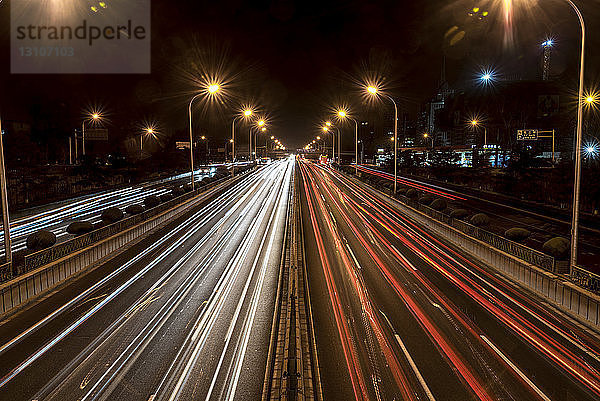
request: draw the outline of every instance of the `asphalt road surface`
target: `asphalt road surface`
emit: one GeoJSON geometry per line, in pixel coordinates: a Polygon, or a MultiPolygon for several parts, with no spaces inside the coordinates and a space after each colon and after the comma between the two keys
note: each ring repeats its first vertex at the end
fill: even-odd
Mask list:
{"type": "Polygon", "coordinates": [[[324,400],[542,400],[579,401],[600,399],[600,340],[595,334],[528,292],[504,280],[492,271],[460,251],[433,237],[396,211],[392,200],[334,170],[309,162],[299,161],[299,168],[307,267],[324,400]]]}
{"type": "Polygon", "coordinates": [[[291,180],[295,162],[290,159],[271,164],[245,176],[240,182],[204,201],[192,212],[143,240],[112,260],[0,323],[0,400],[260,400],[265,370],[291,180]]]}

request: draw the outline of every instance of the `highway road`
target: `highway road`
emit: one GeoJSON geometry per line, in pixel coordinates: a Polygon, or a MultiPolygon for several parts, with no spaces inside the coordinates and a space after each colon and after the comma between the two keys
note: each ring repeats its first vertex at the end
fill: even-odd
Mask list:
{"type": "Polygon", "coordinates": [[[273,163],[247,175],[226,190],[202,201],[194,211],[156,232],[108,262],[0,323],[0,400],[260,400],[266,364],[282,246],[294,161],[288,159],[273,163]]]}
{"type": "MultiPolygon", "coordinates": [[[[123,209],[129,205],[143,202],[144,198],[151,195],[159,196],[169,192],[174,185],[181,185],[190,181],[189,173],[122,188],[102,191],[71,199],[19,211],[13,215],[10,227],[13,252],[25,249],[27,236],[41,229],[47,229],[56,234],[58,243],[73,237],[66,232],[66,227],[74,221],[88,221],[92,223],[100,222],[100,216],[103,210],[109,207],[117,207],[123,209]]],[[[195,180],[198,181],[214,173],[217,165],[199,168],[196,172],[195,180]]],[[[0,230],[0,244],[2,248],[0,254],[4,254],[3,232],[0,230]]]]}
{"type": "Polygon", "coordinates": [[[397,212],[390,199],[332,169],[309,162],[299,161],[302,214],[305,237],[306,262],[324,399],[339,400],[562,400],[600,400],[600,340],[596,334],[525,290],[504,280],[492,271],[448,244],[434,237],[397,212]]]}

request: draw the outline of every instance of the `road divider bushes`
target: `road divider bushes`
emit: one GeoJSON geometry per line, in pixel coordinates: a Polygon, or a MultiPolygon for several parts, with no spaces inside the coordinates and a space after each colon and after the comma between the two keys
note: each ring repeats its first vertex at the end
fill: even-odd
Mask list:
{"type": "Polygon", "coordinates": [[[133,204],[131,205],[130,205],[125,208],[125,212],[130,215],[134,215],[139,214],[144,212],[144,208],[142,205],[138,204],[133,204]]]}
{"type": "Polygon", "coordinates": [[[420,203],[424,205],[430,205],[434,200],[433,196],[429,195],[430,194],[426,194],[419,198],[419,203],[420,203]]]}
{"type": "Polygon", "coordinates": [[[144,205],[146,209],[150,209],[159,205],[161,202],[160,198],[154,195],[150,195],[144,199],[144,205]]]}
{"type": "Polygon", "coordinates": [[[465,219],[469,214],[469,212],[465,209],[459,208],[451,211],[450,216],[450,217],[458,219],[465,219]]]}
{"type": "Polygon", "coordinates": [[[173,199],[173,196],[169,193],[164,193],[166,194],[161,194],[159,197],[161,203],[167,202],[173,199]]]}
{"type": "Polygon", "coordinates": [[[67,228],[67,233],[75,235],[79,235],[86,234],[94,230],[94,226],[91,222],[85,221],[78,221],[71,223],[67,228]]]}
{"type": "Polygon", "coordinates": [[[123,212],[118,208],[114,207],[111,207],[104,210],[101,215],[101,220],[106,224],[111,224],[116,222],[122,219],[124,216],[123,212]]]}
{"type": "Polygon", "coordinates": [[[566,259],[569,255],[570,251],[570,241],[563,237],[555,237],[543,243],[543,249],[545,253],[549,254],[557,259],[562,260],[566,259]]]}
{"type": "Polygon", "coordinates": [[[413,188],[411,188],[406,192],[406,196],[409,198],[413,199],[417,199],[419,196],[419,191],[413,188]]]}
{"type": "Polygon", "coordinates": [[[473,225],[479,227],[483,227],[489,225],[490,221],[490,219],[486,214],[482,213],[477,213],[471,217],[470,222],[473,225]]]}
{"type": "Polygon", "coordinates": [[[40,230],[33,233],[28,236],[26,242],[27,249],[33,251],[38,251],[49,247],[55,244],[57,240],[56,236],[53,232],[46,230],[40,230]]]}
{"type": "Polygon", "coordinates": [[[505,231],[504,236],[508,239],[518,242],[521,242],[528,238],[531,234],[532,233],[528,230],[524,228],[517,227],[513,227],[505,231]]]}
{"type": "Polygon", "coordinates": [[[446,200],[439,198],[438,198],[434,200],[433,201],[430,205],[431,208],[438,211],[445,211],[443,210],[447,209],[447,204],[446,200]]]}
{"type": "Polygon", "coordinates": [[[184,194],[185,192],[182,187],[178,186],[174,186],[171,190],[171,195],[174,197],[180,196],[184,194]]]}

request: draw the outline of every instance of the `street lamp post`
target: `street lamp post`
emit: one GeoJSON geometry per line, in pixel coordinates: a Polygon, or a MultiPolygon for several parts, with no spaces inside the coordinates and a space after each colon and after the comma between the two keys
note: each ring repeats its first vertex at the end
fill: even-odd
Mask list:
{"type": "MultiPolygon", "coordinates": [[[[260,132],[256,132],[255,137],[254,144],[255,148],[254,150],[255,160],[258,154],[258,149],[257,145],[258,141],[258,134],[261,132],[266,133],[267,129],[267,128],[263,126],[260,130],[260,132]]],[[[266,153],[266,149],[265,147],[265,151],[266,153]]]]}
{"type": "Polygon", "coordinates": [[[142,159],[143,153],[143,145],[144,135],[148,135],[152,136],[156,133],[156,129],[152,126],[147,126],[149,127],[144,128],[141,133],[140,136],[140,160],[142,159]]]}
{"type": "Polygon", "coordinates": [[[566,0],[575,12],[579,20],[581,31],[580,69],[579,74],[578,102],[577,119],[575,157],[573,199],[571,238],[570,273],[572,276],[573,270],[577,263],[579,214],[580,204],[581,168],[582,128],[583,110],[583,99],[585,48],[585,25],[583,17],[577,6],[570,0],[566,0]]]}
{"type": "MultiPolygon", "coordinates": [[[[397,147],[398,139],[397,131],[398,115],[398,110],[396,102],[390,95],[384,94],[392,103],[394,106],[395,115],[394,120],[394,196],[397,192],[397,151],[398,145],[397,147]]],[[[377,87],[373,86],[368,86],[366,89],[368,93],[374,96],[378,95],[379,91],[377,87]]]]}
{"type": "Polygon", "coordinates": [[[202,94],[215,95],[220,91],[220,85],[213,83],[207,85],[204,91],[199,93],[192,97],[189,103],[188,109],[189,123],[189,136],[190,156],[191,176],[191,180],[192,190],[194,190],[195,183],[194,180],[194,172],[193,149],[193,144],[192,111],[192,104],[194,100],[202,94]]]}
{"type": "Polygon", "coordinates": [[[203,93],[199,93],[194,96],[190,100],[188,109],[189,123],[189,140],[190,156],[191,178],[191,182],[192,190],[194,190],[195,181],[194,180],[194,171],[193,148],[193,139],[192,116],[192,102],[203,93]]]}
{"type": "MultiPolygon", "coordinates": [[[[234,117],[232,121],[232,137],[230,142],[232,143],[232,163],[235,163],[235,158],[236,160],[235,153],[235,124],[238,118],[243,117],[247,118],[251,116],[254,112],[250,109],[245,109],[243,112],[242,116],[235,116],[234,117]]],[[[233,164],[232,167],[232,176],[235,176],[235,164],[233,164]]]]}
{"type": "MultiPolygon", "coordinates": [[[[487,128],[484,124],[483,126],[484,130],[484,149],[486,145],[487,147],[487,128]]],[[[479,121],[475,119],[474,119],[469,123],[475,128],[481,125],[479,121]]]]}
{"type": "Polygon", "coordinates": [[[359,162],[358,155],[358,124],[357,120],[353,118],[348,116],[345,110],[339,110],[338,112],[338,116],[343,119],[347,118],[351,120],[355,123],[355,142],[354,140],[355,146],[355,175],[357,175],[358,171],[358,166],[359,162]]]}
{"type": "MultiPolygon", "coordinates": [[[[265,123],[266,125],[266,123],[264,119],[260,119],[257,123],[257,128],[262,132],[266,131],[265,123]]],[[[255,149],[253,153],[253,159],[257,158],[256,157],[257,147],[257,136],[259,132],[260,131],[254,131],[256,132],[256,136],[254,140],[254,147],[255,149]]],[[[252,146],[250,145],[249,150],[250,148],[250,154],[251,152],[252,146]]],[[[252,132],[252,127],[250,130],[250,136],[252,132]]]]}
{"type": "MultiPolygon", "coordinates": [[[[2,208],[5,254],[5,263],[12,263],[12,249],[10,233],[10,221],[8,208],[7,185],[5,169],[2,128],[0,118],[0,188],[2,208]]],[[[15,276],[15,268],[11,265],[11,275],[15,276]]]]}
{"type": "MultiPolygon", "coordinates": [[[[82,154],[83,158],[86,154],[85,145],[85,124],[86,120],[84,119],[82,123],[82,154]]],[[[101,117],[99,113],[95,112],[90,115],[90,117],[94,122],[99,121],[101,117]]]]}

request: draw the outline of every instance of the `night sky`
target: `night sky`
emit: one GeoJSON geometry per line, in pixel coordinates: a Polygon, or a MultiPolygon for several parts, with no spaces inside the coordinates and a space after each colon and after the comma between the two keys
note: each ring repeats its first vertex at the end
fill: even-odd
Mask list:
{"type": "MultiPolygon", "coordinates": [[[[318,122],[326,115],[328,106],[343,102],[351,106],[359,118],[367,111],[353,83],[369,72],[385,78],[390,93],[399,99],[404,110],[413,118],[423,102],[433,95],[440,77],[442,59],[446,54],[448,82],[456,88],[470,83],[482,67],[494,66],[500,76],[535,78],[538,70],[539,44],[549,34],[556,38],[553,72],[574,85],[579,41],[575,16],[563,0],[514,1],[514,43],[504,46],[505,33],[500,0],[484,1],[297,1],[285,0],[263,1],[152,1],[152,75],[10,75],[8,55],[9,2],[5,0],[0,4],[2,47],[2,110],[4,118],[27,121],[31,108],[61,103],[76,122],[84,105],[102,104],[110,114],[111,124],[122,127],[144,119],[156,119],[164,130],[181,136],[185,131],[187,102],[196,89],[193,78],[203,69],[213,70],[218,63],[227,77],[228,96],[223,105],[208,104],[197,106],[195,117],[208,135],[226,138],[233,109],[243,103],[258,102],[270,118],[272,129],[288,146],[301,146],[315,132],[318,122]],[[468,11],[477,6],[490,12],[483,21],[468,16],[468,11]],[[464,38],[452,44],[453,37],[443,35],[453,26],[465,33],[464,38]]],[[[600,26],[600,1],[586,0],[584,11],[588,25],[588,79],[591,85],[598,83],[598,33],[600,26]]]]}

